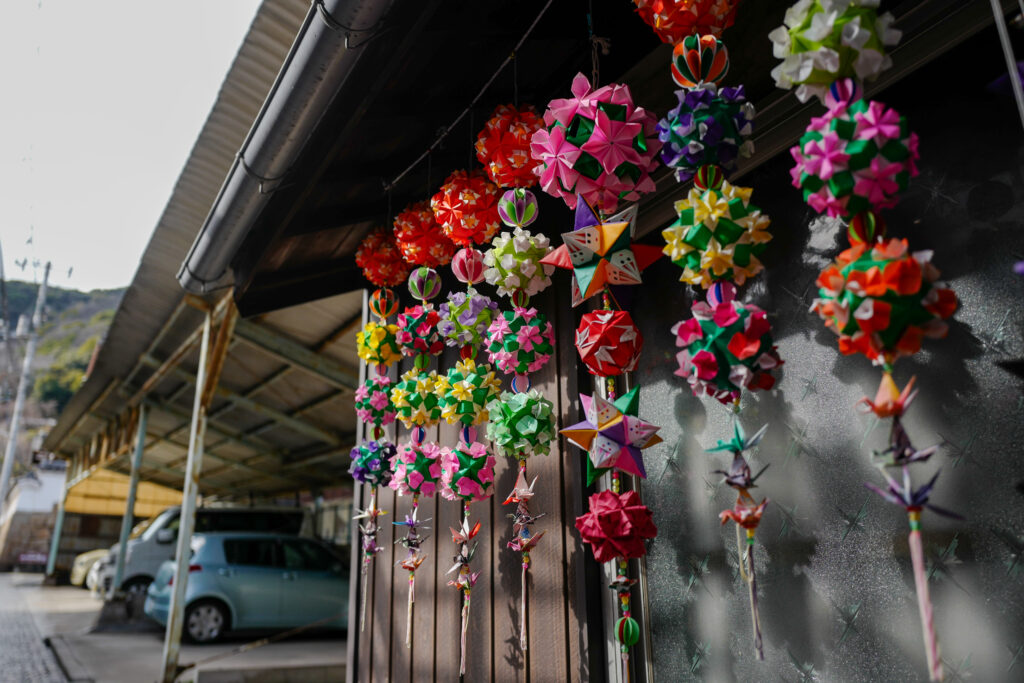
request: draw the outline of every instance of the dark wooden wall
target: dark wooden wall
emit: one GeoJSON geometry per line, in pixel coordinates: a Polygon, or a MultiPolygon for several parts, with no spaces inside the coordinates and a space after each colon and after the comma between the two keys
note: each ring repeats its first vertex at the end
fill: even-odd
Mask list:
{"type": "MultiPolygon", "coordinates": [[[[527,609],[529,647],[524,653],[519,644],[520,592],[520,554],[505,547],[511,536],[510,506],[501,505],[515,484],[516,461],[498,457],[494,497],[470,505],[471,520],[482,522],[478,549],[472,567],[481,574],[473,591],[468,642],[466,681],[570,681],[603,680],[603,672],[591,677],[591,653],[588,649],[588,617],[584,575],[592,558],[585,555],[573,523],[584,507],[580,452],[567,450],[561,438],[548,455],[531,457],[526,465],[529,478],[538,477],[530,511],[546,513],[534,526],[534,533],[547,532],[531,556],[527,609]]],[[[428,557],[417,572],[412,648],[405,647],[407,573],[394,565],[406,552],[395,541],[404,536],[405,529],[391,524],[411,510],[411,497],[398,497],[388,488],[378,491],[378,505],[389,513],[383,518],[377,544],[386,550],[378,554],[367,588],[366,630],[358,632],[359,601],[353,602],[349,636],[352,658],[349,679],[365,683],[381,681],[458,681],[461,593],[447,584],[456,549],[448,529],[459,525],[460,503],[440,497],[420,498],[420,519],[430,518],[430,538],[421,546],[428,557]]],[[[553,287],[532,302],[555,324],[556,354],[544,368],[531,376],[534,386],[555,404],[559,428],[578,421],[578,370],[573,342],[576,314],[555,295],[565,287],[553,287]]],[[[428,438],[437,438],[444,447],[457,443],[456,428],[443,425],[428,431],[428,438]]],[[[457,354],[449,351],[441,358],[440,367],[446,369],[457,360],[457,354]]],[[[368,500],[369,487],[357,489],[357,508],[368,500]]],[[[600,612],[600,601],[591,599],[591,619],[600,612]]],[[[398,441],[408,439],[407,430],[399,428],[398,441]]],[[[358,565],[353,565],[353,582],[359,579],[358,565]]],[[[357,529],[352,547],[359,548],[357,529]]],[[[510,304],[505,298],[498,303],[505,308],[510,304]]]]}

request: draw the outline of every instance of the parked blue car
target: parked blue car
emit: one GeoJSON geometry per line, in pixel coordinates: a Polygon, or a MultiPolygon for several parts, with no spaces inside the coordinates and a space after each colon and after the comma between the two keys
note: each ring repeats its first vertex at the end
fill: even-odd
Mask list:
{"type": "MultiPolygon", "coordinates": [[[[187,589],[183,636],[191,642],[212,643],[229,630],[292,628],[324,620],[320,627],[347,628],[349,587],[347,562],[324,543],[294,536],[260,533],[220,532],[199,534],[193,537],[187,589]]],[[[170,605],[175,568],[173,561],[166,561],[147,591],[144,612],[160,624],[166,624],[170,605]]]]}

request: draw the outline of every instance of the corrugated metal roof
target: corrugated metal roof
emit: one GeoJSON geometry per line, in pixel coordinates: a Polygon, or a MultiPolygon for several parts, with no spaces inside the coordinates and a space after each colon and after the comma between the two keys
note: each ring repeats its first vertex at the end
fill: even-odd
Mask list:
{"type": "MultiPolygon", "coordinates": [[[[309,7],[307,0],[266,0],[259,9],[221,88],[210,114],[194,146],[142,257],[136,274],[117,311],[93,372],[88,380],[70,401],[44,446],[53,450],[77,424],[76,432],[86,434],[102,427],[102,421],[85,414],[112,382],[126,375],[185,295],[174,275],[204,220],[235,157],[269,91],[309,7]]],[[[180,325],[188,334],[196,326],[186,319],[180,325]]],[[[197,313],[185,316],[195,321],[197,313]]]]}

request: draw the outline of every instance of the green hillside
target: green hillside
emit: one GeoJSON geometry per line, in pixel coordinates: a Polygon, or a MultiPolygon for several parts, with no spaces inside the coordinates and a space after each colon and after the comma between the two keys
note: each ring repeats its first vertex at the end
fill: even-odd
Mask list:
{"type": "MultiPolygon", "coordinates": [[[[32,398],[40,415],[51,417],[56,416],[81,384],[95,348],[104,338],[124,290],[95,290],[87,292],[51,287],[47,291],[46,309],[33,366],[33,387],[32,398]]],[[[38,288],[35,284],[17,281],[7,282],[9,330],[15,331],[20,316],[32,317],[38,288]]],[[[3,369],[5,393],[9,396],[16,385],[24,350],[24,342],[15,340],[13,346],[15,371],[12,376],[5,362],[0,364],[3,369]]]]}

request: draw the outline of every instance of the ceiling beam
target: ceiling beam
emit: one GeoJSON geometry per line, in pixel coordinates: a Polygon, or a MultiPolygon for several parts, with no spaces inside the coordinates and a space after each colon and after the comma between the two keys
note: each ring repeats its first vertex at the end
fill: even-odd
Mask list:
{"type": "Polygon", "coordinates": [[[272,356],[328,383],[340,389],[355,389],[359,386],[358,371],[312,350],[288,336],[246,320],[240,320],[236,325],[235,331],[236,337],[272,356]]]}

